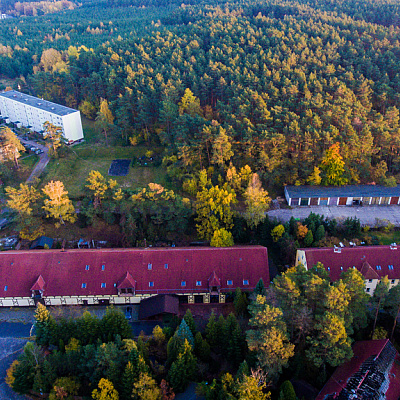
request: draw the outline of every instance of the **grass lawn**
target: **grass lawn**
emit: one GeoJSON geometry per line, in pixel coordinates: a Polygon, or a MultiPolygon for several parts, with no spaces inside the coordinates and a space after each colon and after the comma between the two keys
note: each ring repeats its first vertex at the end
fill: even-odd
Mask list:
{"type": "Polygon", "coordinates": [[[399,243],[400,245],[400,230],[396,230],[391,232],[373,231],[368,232],[371,236],[374,235],[378,238],[379,242],[379,244],[385,245],[389,245],[392,243],[399,243]]]}
{"type": "Polygon", "coordinates": [[[71,198],[77,198],[85,196],[87,193],[85,186],[87,177],[92,170],[98,170],[104,177],[115,179],[122,188],[126,187],[134,188],[143,187],[152,182],[158,183],[164,186],[166,185],[165,174],[165,170],[161,167],[144,167],[138,166],[130,167],[129,175],[122,177],[108,177],[108,171],[113,159],[130,159],[144,155],[148,148],[139,146],[137,147],[124,147],[120,146],[108,147],[85,144],[71,147],[69,157],[51,160],[48,165],[43,176],[42,183],[44,184],[52,180],[59,180],[63,182],[71,198]]]}

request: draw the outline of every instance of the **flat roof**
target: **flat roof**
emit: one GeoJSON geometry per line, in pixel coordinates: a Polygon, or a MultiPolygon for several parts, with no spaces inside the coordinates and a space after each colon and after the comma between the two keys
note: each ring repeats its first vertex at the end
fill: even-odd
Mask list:
{"type": "Polygon", "coordinates": [[[0,96],[6,98],[11,99],[20,103],[26,104],[36,108],[44,110],[60,116],[63,116],[77,112],[77,110],[58,104],[29,95],[13,90],[0,93],[0,96]]]}
{"type": "Polygon", "coordinates": [[[400,196],[400,185],[393,187],[388,187],[380,185],[351,185],[335,187],[329,186],[296,186],[290,185],[285,187],[290,198],[309,198],[332,197],[389,197],[400,196]]]}

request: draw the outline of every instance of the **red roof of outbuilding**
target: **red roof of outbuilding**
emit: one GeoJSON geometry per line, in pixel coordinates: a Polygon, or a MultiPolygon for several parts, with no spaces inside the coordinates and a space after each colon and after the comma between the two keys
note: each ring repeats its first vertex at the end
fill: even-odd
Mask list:
{"type": "Polygon", "coordinates": [[[21,297],[32,296],[30,291],[40,275],[46,283],[45,296],[75,296],[112,295],[117,294],[118,280],[130,277],[136,282],[136,293],[191,293],[208,291],[208,279],[214,271],[221,278],[221,291],[231,291],[238,287],[249,290],[254,289],[260,277],[268,286],[269,276],[267,248],[259,246],[237,246],[228,248],[172,248],[124,249],[76,249],[64,251],[60,250],[9,251],[0,253],[0,297],[21,297]],[[228,280],[233,281],[233,285],[227,285],[228,280]],[[248,285],[244,285],[244,280],[248,281],[248,285]]]}
{"type": "MultiPolygon", "coordinates": [[[[370,357],[378,357],[386,345],[392,346],[388,339],[384,339],[382,340],[373,340],[356,342],[353,347],[353,358],[336,369],[334,373],[322,389],[316,398],[316,400],[323,400],[327,398],[335,398],[335,394],[338,396],[341,391],[346,388],[346,386],[352,376],[359,371],[363,363],[370,357]]],[[[396,350],[394,357],[393,358],[394,362],[390,369],[388,376],[389,378],[389,386],[385,394],[385,398],[388,400],[398,400],[400,396],[400,379],[397,378],[400,376],[400,357],[396,350]]],[[[379,371],[384,373],[386,371],[379,371]]]]}
{"type": "Polygon", "coordinates": [[[379,279],[387,275],[389,279],[400,279],[400,246],[360,246],[356,247],[346,247],[336,250],[333,248],[308,248],[302,249],[305,253],[308,268],[310,268],[319,262],[323,264],[325,268],[329,271],[331,280],[334,281],[339,279],[342,272],[350,268],[354,267],[364,274],[365,279],[379,279]]]}

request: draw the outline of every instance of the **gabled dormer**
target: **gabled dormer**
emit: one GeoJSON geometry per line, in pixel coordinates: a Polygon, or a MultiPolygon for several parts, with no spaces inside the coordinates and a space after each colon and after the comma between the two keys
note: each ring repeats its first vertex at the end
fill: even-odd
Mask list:
{"type": "Polygon", "coordinates": [[[32,298],[36,299],[40,299],[42,296],[44,292],[45,288],[45,282],[41,274],[37,279],[33,285],[30,290],[31,290],[32,294],[32,298]]]}
{"type": "Polygon", "coordinates": [[[364,262],[360,272],[364,277],[364,279],[368,280],[372,279],[373,280],[380,280],[380,276],[379,275],[371,266],[368,262],[364,262]]]}
{"type": "Polygon", "coordinates": [[[208,285],[210,293],[211,294],[219,294],[221,286],[221,283],[219,278],[216,274],[214,270],[213,272],[209,278],[208,281],[208,285]]]}
{"type": "Polygon", "coordinates": [[[135,294],[136,282],[133,278],[131,274],[127,271],[125,275],[118,281],[117,285],[118,295],[121,296],[134,296],[135,294]]]}

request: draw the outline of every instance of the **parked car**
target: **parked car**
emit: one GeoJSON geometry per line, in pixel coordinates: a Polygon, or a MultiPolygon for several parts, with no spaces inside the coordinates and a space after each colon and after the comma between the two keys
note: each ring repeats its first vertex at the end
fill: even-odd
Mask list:
{"type": "Polygon", "coordinates": [[[41,149],[37,149],[35,152],[36,155],[42,154],[43,152],[43,150],[41,149]]]}

